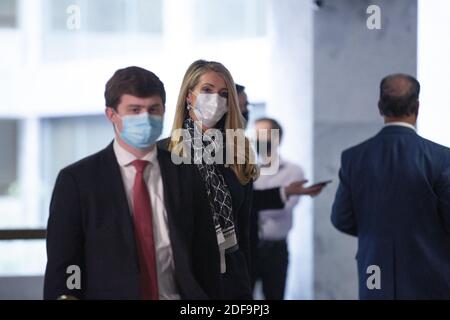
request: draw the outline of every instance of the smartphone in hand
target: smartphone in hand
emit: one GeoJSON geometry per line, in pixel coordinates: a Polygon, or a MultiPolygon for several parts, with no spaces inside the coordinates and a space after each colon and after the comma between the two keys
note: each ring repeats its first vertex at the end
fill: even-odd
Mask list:
{"type": "Polygon", "coordinates": [[[324,180],[326,181],[321,181],[313,184],[313,185],[307,187],[307,188],[311,188],[319,186],[323,186],[323,187],[332,182],[332,180],[324,180]]]}

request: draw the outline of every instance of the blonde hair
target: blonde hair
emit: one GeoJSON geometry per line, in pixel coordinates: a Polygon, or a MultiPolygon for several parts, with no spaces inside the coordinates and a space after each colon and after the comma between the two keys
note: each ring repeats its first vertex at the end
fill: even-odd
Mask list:
{"type": "MultiPolygon", "coordinates": [[[[184,76],[177,101],[176,110],[172,131],[171,140],[169,144],[169,150],[178,154],[182,154],[183,150],[181,146],[182,137],[179,129],[183,129],[183,123],[188,114],[186,97],[198,84],[202,75],[208,72],[213,71],[220,74],[223,78],[226,84],[228,92],[228,110],[225,120],[225,130],[230,129],[234,130],[239,129],[236,133],[243,132],[244,126],[244,120],[240,112],[235,84],[229,71],[219,62],[201,60],[197,60],[190,65],[184,76]]],[[[234,152],[234,159],[233,163],[229,165],[235,174],[240,183],[244,185],[258,177],[259,172],[258,168],[255,164],[250,163],[250,159],[255,159],[251,148],[249,140],[243,135],[245,143],[244,163],[240,164],[237,160],[238,154],[234,152]]],[[[236,150],[236,141],[240,137],[235,137],[230,141],[226,142],[228,146],[236,150]]]]}

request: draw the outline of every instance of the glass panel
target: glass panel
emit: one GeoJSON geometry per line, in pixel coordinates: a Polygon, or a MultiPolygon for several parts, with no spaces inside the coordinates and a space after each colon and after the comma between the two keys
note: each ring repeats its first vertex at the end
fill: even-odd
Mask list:
{"type": "Polygon", "coordinates": [[[41,120],[42,126],[42,159],[41,164],[42,168],[41,185],[41,189],[42,198],[39,215],[41,223],[45,226],[47,221],[49,207],[54,184],[59,171],[68,165],[89,155],[99,151],[107,146],[112,140],[114,135],[112,126],[107,120],[104,115],[94,115],[90,116],[69,117],[53,118],[49,118],[41,120]]]}
{"type": "Polygon", "coordinates": [[[123,32],[126,28],[126,20],[127,16],[125,0],[96,0],[87,2],[87,10],[85,12],[87,19],[87,27],[88,31],[97,32],[123,32]]]}
{"type": "Polygon", "coordinates": [[[5,196],[12,196],[16,195],[17,173],[17,124],[17,120],[8,120],[0,119],[0,144],[1,148],[0,157],[0,197],[5,196]]]}
{"type": "Polygon", "coordinates": [[[90,32],[131,32],[158,33],[162,33],[162,0],[64,0],[49,0],[50,22],[50,29],[60,31],[70,31],[67,27],[67,21],[73,12],[68,13],[67,10],[72,4],[78,6],[81,20],[81,29],[90,32]]]}
{"type": "Polygon", "coordinates": [[[20,198],[20,193],[18,179],[18,120],[9,120],[2,119],[0,122],[0,144],[2,151],[0,155],[0,228],[13,226],[17,224],[20,224],[23,216],[21,215],[22,209],[20,198]]]}
{"type": "Polygon", "coordinates": [[[266,9],[267,5],[266,0],[245,0],[247,1],[237,0],[214,1],[206,0],[194,0],[194,9],[193,14],[196,19],[194,19],[196,32],[200,35],[206,37],[218,36],[223,37],[245,37],[264,36],[266,32],[266,9]]]}
{"type": "Polygon", "coordinates": [[[162,18],[163,10],[163,5],[162,0],[137,0],[136,8],[135,10],[137,17],[137,32],[158,33],[162,33],[162,26],[163,22],[162,18]]]}
{"type": "Polygon", "coordinates": [[[49,0],[48,7],[44,12],[48,12],[48,18],[47,18],[50,22],[50,29],[55,30],[62,31],[67,30],[67,20],[69,16],[67,10],[71,5],[75,5],[80,8],[81,18],[83,18],[83,13],[86,8],[84,5],[85,4],[83,0],[49,0]]]}
{"type": "Polygon", "coordinates": [[[0,3],[0,28],[9,27],[9,28],[13,28],[17,27],[17,1],[15,0],[1,0],[0,3]]]}
{"type": "Polygon", "coordinates": [[[46,261],[47,261],[46,254],[45,240],[16,240],[12,241],[0,241],[0,276],[40,275],[43,275],[45,271],[46,261]]]}

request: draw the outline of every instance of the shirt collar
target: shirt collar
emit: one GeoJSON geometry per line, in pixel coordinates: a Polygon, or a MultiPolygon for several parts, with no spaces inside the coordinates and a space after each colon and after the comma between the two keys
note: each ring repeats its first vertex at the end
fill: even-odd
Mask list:
{"type": "Polygon", "coordinates": [[[387,123],[384,125],[385,127],[390,126],[400,126],[409,128],[415,130],[413,131],[417,131],[415,127],[412,125],[408,123],[399,121],[397,122],[393,122],[387,123]]]}
{"type": "MultiPolygon", "coordinates": [[[[122,166],[126,166],[130,165],[133,161],[138,159],[138,158],[126,150],[118,143],[116,139],[114,139],[113,148],[119,165],[122,166]]],[[[154,149],[145,155],[144,157],[140,158],[140,160],[144,160],[148,161],[153,164],[155,164],[157,155],[157,146],[155,145],[154,149]]]]}

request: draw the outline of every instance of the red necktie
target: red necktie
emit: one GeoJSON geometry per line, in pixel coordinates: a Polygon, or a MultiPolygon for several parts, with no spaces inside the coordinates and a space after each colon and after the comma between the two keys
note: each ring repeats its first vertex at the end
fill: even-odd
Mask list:
{"type": "Polygon", "coordinates": [[[158,291],[156,259],[155,247],[153,234],[152,211],[150,196],[145,182],[143,176],[144,169],[150,162],[142,160],[136,160],[131,163],[136,168],[136,174],[133,188],[134,224],[136,241],[140,265],[141,294],[141,298],[147,300],[158,300],[159,296],[158,291]]]}

